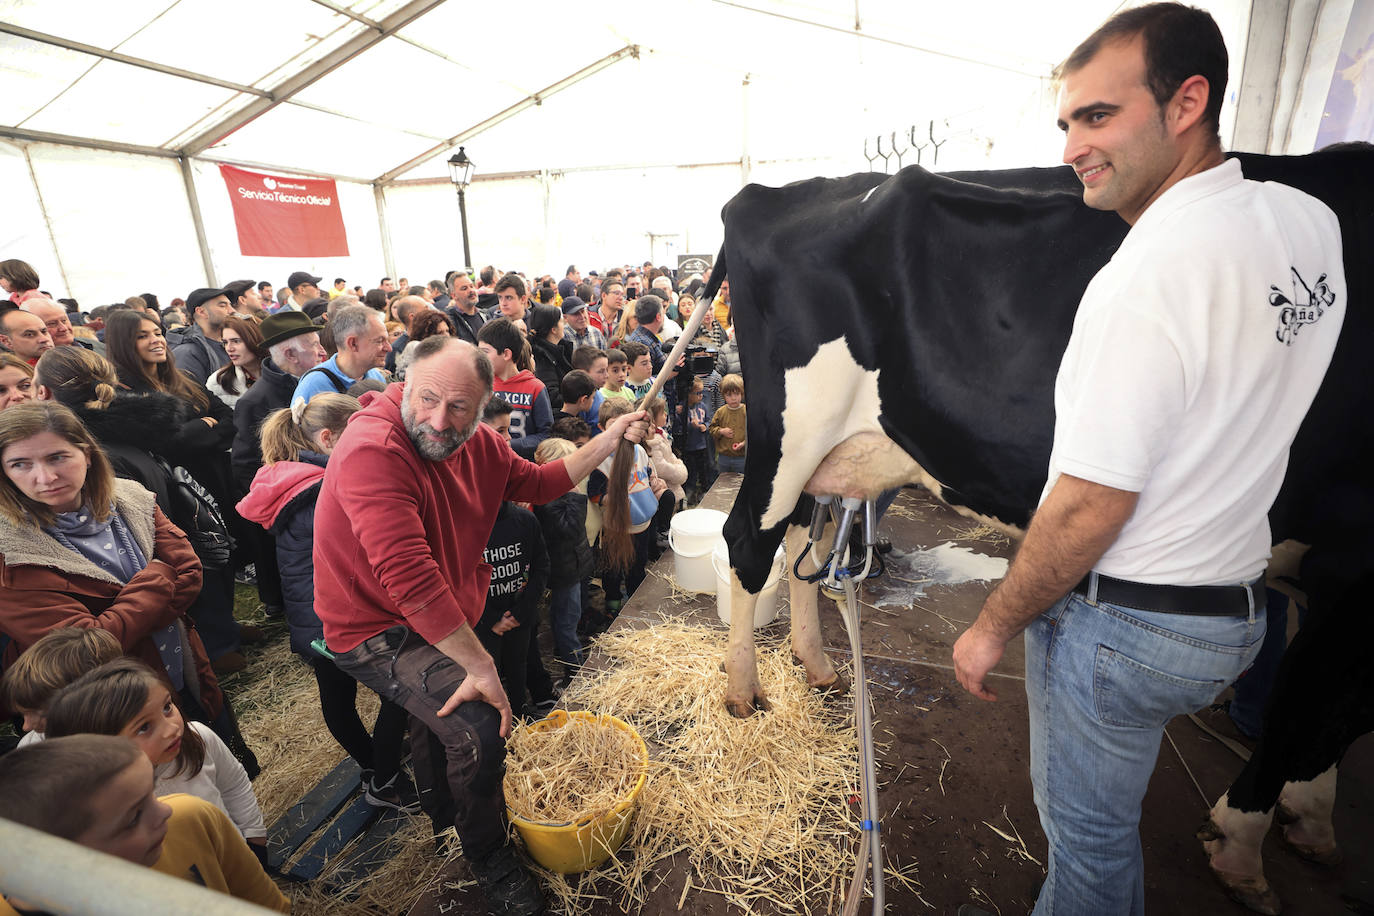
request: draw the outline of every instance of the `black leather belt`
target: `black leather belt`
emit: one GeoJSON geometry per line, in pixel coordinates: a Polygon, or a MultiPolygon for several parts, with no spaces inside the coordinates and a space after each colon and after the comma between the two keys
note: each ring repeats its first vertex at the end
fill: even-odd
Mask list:
{"type": "MultiPolygon", "coordinates": [[[[1185,586],[1149,584],[1117,579],[1098,574],[1096,600],[1150,612],[1207,616],[1232,616],[1249,617],[1252,608],[1262,614],[1266,605],[1263,589],[1263,581],[1245,585],[1215,586],[1185,586]]],[[[1073,592],[1085,597],[1089,595],[1090,573],[1074,587],[1073,592]]]]}

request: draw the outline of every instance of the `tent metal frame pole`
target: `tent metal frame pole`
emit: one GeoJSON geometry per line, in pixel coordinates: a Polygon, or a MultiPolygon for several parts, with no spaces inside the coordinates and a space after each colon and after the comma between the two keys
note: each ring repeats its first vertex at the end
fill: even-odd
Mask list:
{"type": "Polygon", "coordinates": [[[206,276],[207,286],[215,287],[214,269],[213,260],[208,242],[194,178],[190,157],[183,157],[178,160],[185,187],[186,194],[206,276]]]}
{"type": "Polygon", "coordinates": [[[28,147],[23,145],[22,150],[36,198],[46,227],[54,255],[64,287],[70,298],[73,291],[67,275],[50,216],[36,174],[28,147]]]}
{"type": "Polygon", "coordinates": [[[87,138],[15,127],[0,126],[0,138],[33,143],[47,143],[103,151],[152,156],[162,158],[179,158],[180,154],[173,150],[157,147],[153,147],[87,138]]]}
{"type": "Polygon", "coordinates": [[[316,62],[284,80],[272,89],[267,98],[254,99],[237,111],[201,132],[184,145],[181,151],[187,156],[197,156],[253,120],[302,91],[370,48],[443,3],[445,0],[413,0],[348,41],[316,62]]]}
{"type": "Polygon", "coordinates": [[[763,9],[733,0],[711,0],[715,3],[744,11],[772,17],[799,24],[882,43],[969,64],[1038,79],[1045,74],[1032,72],[1018,67],[964,56],[909,43],[879,34],[817,21],[773,10],[763,9]]]}
{"type": "Polygon", "coordinates": [[[388,276],[397,276],[392,244],[387,220],[384,187],[378,183],[373,183],[373,187],[376,204],[385,269],[388,276]]]}
{"type": "Polygon", "coordinates": [[[248,85],[220,79],[208,75],[171,66],[105,49],[0,21],[0,32],[6,33],[29,40],[172,76],[260,97],[272,98],[271,92],[248,85]]]}
{"type": "Polygon", "coordinates": [[[480,122],[436,145],[415,157],[377,177],[375,181],[381,184],[390,184],[400,176],[427,162],[448,149],[462,144],[474,137],[532,106],[541,105],[544,100],[573,85],[628,57],[638,59],[640,52],[639,45],[629,45],[609,54],[480,122]]]}

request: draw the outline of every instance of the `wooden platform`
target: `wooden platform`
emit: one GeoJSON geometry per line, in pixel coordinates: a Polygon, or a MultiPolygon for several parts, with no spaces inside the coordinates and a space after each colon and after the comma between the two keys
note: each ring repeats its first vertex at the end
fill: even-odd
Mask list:
{"type": "MultiPolygon", "coordinates": [[[[917,489],[904,491],[883,523],[883,532],[895,545],[887,574],[865,586],[862,640],[875,703],[875,735],[889,746],[880,751],[880,797],[887,847],[904,861],[917,860],[923,897],[935,910],[896,889],[888,892],[889,914],[953,914],[960,903],[973,902],[1004,916],[1029,912],[1047,850],[1032,798],[1021,639],[1014,641],[992,678],[1000,701],[988,704],[965,693],[951,674],[950,650],[954,640],[975,617],[993,581],[979,576],[1003,571],[1011,548],[1005,541],[972,538],[974,525],[917,489]],[[1001,835],[1019,835],[1031,860],[1001,835]]],[[[1147,911],[1155,916],[1246,913],[1215,886],[1194,833],[1208,808],[1238,773],[1242,762],[1183,718],[1171,722],[1144,805],[1141,831],[1145,855],[1147,911]]],[[[1354,745],[1342,767],[1335,823],[1347,860],[1337,869],[1322,869],[1297,859],[1272,840],[1266,845],[1268,878],[1285,902],[1288,916],[1319,916],[1374,911],[1374,735],[1354,745]],[[1368,909],[1347,908],[1341,898],[1364,902],[1368,909]]],[[[671,554],[665,554],[617,620],[615,627],[649,627],[670,593],[671,554]]],[[[412,916],[483,911],[476,890],[454,891],[442,877],[411,910],[412,916]]],[[[643,908],[649,914],[720,914],[730,909],[713,895],[689,893],[680,909],[675,891],[643,908]]],[[[834,604],[821,598],[822,631],[828,647],[838,659],[848,657],[848,642],[834,604]]],[[[727,511],[735,496],[737,477],[724,474],[702,505],[727,511]]],[[[701,596],[689,614],[704,626],[721,627],[712,598],[701,596]]],[[[452,877],[467,877],[466,866],[457,858],[448,865],[452,877]]],[[[670,874],[662,887],[682,888],[684,877],[670,874]]],[[[594,913],[620,912],[606,904],[594,913]]],[[[785,614],[773,627],[787,627],[785,614]]]]}

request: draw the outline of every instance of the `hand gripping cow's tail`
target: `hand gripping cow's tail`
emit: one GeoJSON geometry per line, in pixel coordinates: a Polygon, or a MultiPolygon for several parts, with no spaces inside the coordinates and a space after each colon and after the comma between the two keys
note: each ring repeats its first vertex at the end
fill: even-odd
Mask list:
{"type": "MultiPolygon", "coordinates": [[[[612,464],[603,501],[602,557],[604,565],[611,570],[622,571],[628,569],[634,561],[635,551],[630,529],[630,515],[628,489],[634,454],[632,444],[623,440],[618,444],[612,464]]],[[[707,304],[696,308],[662,366],[649,391],[636,402],[636,410],[642,410],[658,396],[688,345],[695,336],[726,274],[723,245],[712,270],[711,277],[699,300],[707,304]]]]}

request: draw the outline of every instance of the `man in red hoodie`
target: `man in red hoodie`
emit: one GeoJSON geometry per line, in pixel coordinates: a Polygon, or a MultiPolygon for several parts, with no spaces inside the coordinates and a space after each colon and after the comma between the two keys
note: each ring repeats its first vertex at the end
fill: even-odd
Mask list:
{"type": "Polygon", "coordinates": [[[541,913],[544,896],[508,844],[501,775],[512,713],[495,666],[472,630],[483,612],[492,567],[483,562],[483,550],[503,499],[544,504],[569,490],[614,451],[621,439],[641,442],[647,430],[642,412],[630,414],[566,459],[539,467],[516,456],[502,437],[478,421],[492,392],[493,370],[486,356],[466,342],[439,335],[419,343],[405,385],[393,384],[353,416],[329,463],[316,509],[316,530],[330,533],[315,540],[315,606],[338,667],[409,712],[417,780],[427,812],[451,815],[466,856],[495,913],[541,913]],[[430,732],[443,744],[447,760],[435,761],[428,752],[430,732]]]}

